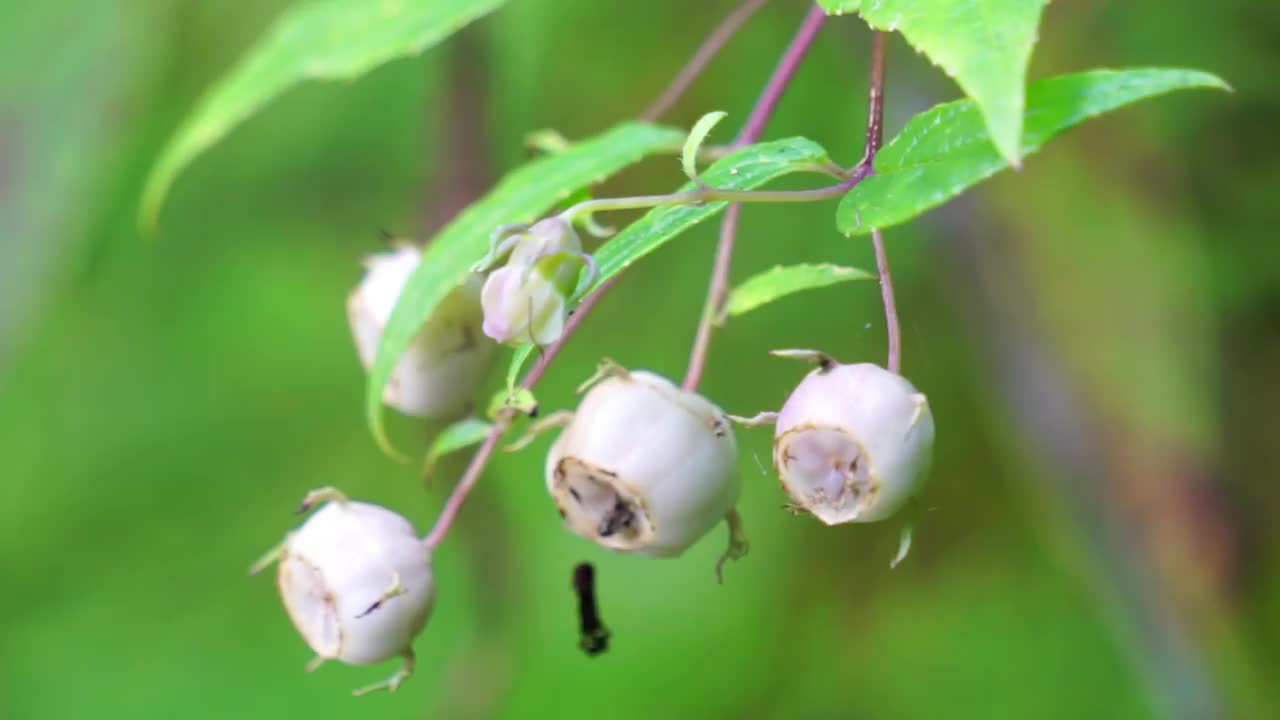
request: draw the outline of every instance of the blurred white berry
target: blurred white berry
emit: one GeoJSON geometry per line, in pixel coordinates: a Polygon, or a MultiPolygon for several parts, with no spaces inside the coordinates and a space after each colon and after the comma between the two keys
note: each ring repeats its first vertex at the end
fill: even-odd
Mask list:
{"type": "Polygon", "coordinates": [[[515,345],[529,344],[548,345],[559,339],[578,286],[580,273],[584,267],[588,270],[588,285],[595,274],[594,260],[582,250],[581,241],[568,223],[556,216],[509,235],[503,235],[504,229],[495,234],[493,248],[482,266],[509,252],[510,256],[505,266],[492,272],[485,282],[481,298],[484,319],[483,332],[499,343],[515,345]]]}
{"type": "Polygon", "coordinates": [[[723,412],[700,395],[682,390],[663,377],[644,371],[628,372],[617,367],[611,376],[591,389],[551,448],[545,470],[548,489],[569,529],[608,549],[659,557],[676,557],[729,515],[733,546],[727,556],[737,557],[746,549],[733,509],[739,494],[736,440],[723,412]]]}
{"type": "Polygon", "coordinates": [[[843,365],[829,363],[809,373],[789,397],[775,420],[774,464],[782,484],[794,503],[829,525],[882,520],[892,515],[917,492],[929,465],[934,435],[934,423],[927,399],[902,376],[870,363],[843,365]]]}
{"type": "Polygon", "coordinates": [[[288,534],[284,542],[255,565],[255,572],[278,559],[278,586],[287,613],[307,644],[317,655],[309,670],[324,660],[335,659],[353,665],[369,665],[397,657],[403,658],[406,664],[388,680],[358,691],[357,695],[375,689],[395,689],[412,671],[413,660],[412,641],[421,633],[432,610],[435,592],[429,551],[405,518],[380,506],[348,500],[338,492],[328,488],[310,493],[303,508],[326,502],[299,529],[288,534]]]}
{"type": "MultiPolygon", "coordinates": [[[[481,335],[482,313],[479,300],[481,281],[469,275],[467,280],[447,296],[424,325],[394,369],[385,389],[383,399],[386,404],[408,415],[437,418],[447,418],[458,414],[468,402],[487,371],[495,346],[481,335]]],[[[372,365],[385,327],[408,279],[421,260],[421,254],[417,247],[404,245],[388,253],[375,254],[366,258],[367,274],[348,298],[348,314],[359,358],[367,371],[372,365]]]]}

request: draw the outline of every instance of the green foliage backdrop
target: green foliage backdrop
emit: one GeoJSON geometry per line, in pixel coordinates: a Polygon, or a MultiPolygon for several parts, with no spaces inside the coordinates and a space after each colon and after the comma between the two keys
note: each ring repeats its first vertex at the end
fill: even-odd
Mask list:
{"type": "MultiPolygon", "coordinates": [[[[388,672],[332,664],[306,675],[307,650],[281,611],[271,578],[248,578],[247,565],[298,520],[290,513],[306,489],[329,484],[401,511],[425,531],[466,458],[443,457],[425,488],[417,466],[392,463],[369,437],[364,382],[347,330],[343,304],[381,230],[421,237],[445,224],[468,183],[478,192],[527,158],[524,134],[545,126],[582,139],[639,114],[733,3],[513,0],[421,56],[389,63],[351,82],[301,85],[248,118],[172,185],[154,239],[140,237],[136,219],[148,172],[187,113],[291,3],[103,0],[0,6],[0,603],[0,718],[562,717],[971,718],[1191,717],[1210,704],[1229,717],[1272,717],[1280,701],[1266,671],[1280,662],[1280,502],[1272,410],[1280,399],[1280,255],[1274,233],[1280,11],[1253,1],[1049,3],[1028,75],[1033,80],[1095,67],[1196,66],[1229,80],[1235,93],[1176,93],[1089,121],[942,209],[887,232],[904,322],[904,368],[932,400],[940,438],[912,555],[893,572],[894,523],[829,529],[783,512],[765,430],[739,432],[750,555],[713,582],[719,532],[675,562],[610,555],[563,531],[542,487],[543,441],[494,463],[437,558],[438,609],[417,647],[419,673],[396,694],[352,699],[348,691],[388,672]],[[581,559],[597,564],[603,617],[615,634],[609,653],[592,659],[578,651],[570,570],[581,559]]],[[[715,232],[706,222],[635,265],[589,319],[537,391],[544,408],[563,408],[602,355],[678,377],[698,318],[715,232]]],[[[776,407],[804,371],[765,352],[772,347],[819,347],[845,360],[882,361],[884,326],[875,282],[835,283],[735,317],[717,335],[702,391],[737,415],[776,407]]],[[[861,155],[868,35],[859,19],[830,20],[766,131],[769,139],[804,136],[847,166],[861,155]]],[[[819,206],[746,206],[734,266],[734,285],[775,266],[825,262],[874,269],[869,243],[837,233],[835,199],[819,206]]],[[[754,17],[665,123],[685,127],[715,108],[740,123],[804,11],[804,3],[776,0],[754,17]]],[[[912,115],[960,96],[957,85],[895,35],[889,41],[886,138],[895,137],[912,115]]],[[[671,190],[684,181],[676,154],[658,156],[606,182],[600,196],[671,190]]],[[[420,456],[436,429],[387,415],[395,447],[420,456]]],[[[811,188],[816,177],[799,175],[779,185],[811,188]]]]}

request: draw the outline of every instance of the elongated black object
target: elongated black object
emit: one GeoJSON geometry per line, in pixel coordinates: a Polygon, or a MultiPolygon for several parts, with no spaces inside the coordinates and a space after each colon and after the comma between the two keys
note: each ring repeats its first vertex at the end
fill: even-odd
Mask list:
{"type": "Polygon", "coordinates": [[[586,654],[593,657],[606,651],[610,634],[600,619],[595,593],[595,579],[593,566],[589,563],[583,562],[575,567],[573,575],[573,586],[578,596],[580,627],[580,646],[586,654]]]}

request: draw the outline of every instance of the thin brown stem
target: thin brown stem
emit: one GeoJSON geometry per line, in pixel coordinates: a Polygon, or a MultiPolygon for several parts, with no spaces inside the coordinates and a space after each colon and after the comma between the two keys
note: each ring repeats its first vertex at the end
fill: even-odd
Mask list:
{"type": "MultiPolygon", "coordinates": [[[[682,388],[691,392],[697,389],[705,368],[715,319],[720,314],[728,293],[728,283],[741,205],[734,203],[728,207],[721,224],[719,239],[706,299],[698,326],[682,388]]],[[[781,58],[738,135],[733,142],[733,147],[742,147],[757,140],[826,19],[826,12],[815,4],[810,9],[781,58]]]]}
{"type": "MultiPolygon", "coordinates": [[[[869,80],[869,110],[863,162],[868,168],[872,167],[875,156],[881,146],[883,133],[884,57],[884,32],[872,32],[869,80]]],[[[871,234],[886,321],[887,346],[887,369],[898,374],[901,368],[901,334],[890,268],[882,234],[877,228],[871,234]]]]}
{"type": "MultiPolygon", "coordinates": [[[[422,542],[432,551],[443,541],[460,510],[484,470],[502,436],[516,417],[515,411],[508,409],[500,414],[482,443],[472,457],[461,478],[452,491],[434,525],[422,542]]],[[[615,276],[604,283],[584,299],[567,321],[562,335],[559,340],[547,348],[519,384],[522,389],[532,389],[544,375],[553,359],[602,296],[616,284],[619,276],[615,276]]]]}
{"type": "Polygon", "coordinates": [[[674,106],[696,80],[705,70],[712,60],[745,23],[767,0],[744,0],[735,10],[725,17],[706,39],[686,64],[672,80],[657,99],[652,102],[640,116],[642,120],[652,122],[664,115],[674,106]]]}
{"type": "Polygon", "coordinates": [[[871,56],[869,74],[868,120],[864,150],[864,160],[869,163],[881,147],[883,131],[884,61],[884,33],[876,31],[871,34],[871,56]]]}
{"type": "Polygon", "coordinates": [[[728,206],[720,227],[720,235],[703,313],[700,318],[682,389],[692,392],[696,389],[704,370],[716,317],[720,313],[728,293],[728,280],[738,221],[742,205],[735,203],[728,206]]]}
{"type": "Polygon", "coordinates": [[[881,233],[877,228],[870,233],[875,254],[883,305],[886,318],[887,344],[887,369],[894,373],[900,373],[901,366],[900,343],[900,327],[897,314],[895,297],[889,265],[881,233]]]}

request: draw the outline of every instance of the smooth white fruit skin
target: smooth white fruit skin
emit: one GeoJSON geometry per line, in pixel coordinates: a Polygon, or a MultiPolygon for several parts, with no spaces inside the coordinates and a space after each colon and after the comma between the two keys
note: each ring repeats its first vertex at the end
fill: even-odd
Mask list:
{"type": "MultiPolygon", "coordinates": [[[[470,275],[464,283],[448,295],[424,325],[396,366],[384,390],[383,399],[386,404],[408,415],[435,418],[450,418],[464,408],[487,371],[495,346],[481,337],[482,311],[479,302],[481,279],[470,275]]],[[[396,303],[410,275],[420,262],[421,254],[417,247],[403,246],[390,253],[372,255],[366,259],[367,274],[348,298],[348,315],[359,359],[366,371],[372,366],[381,337],[396,303]]]]}
{"type": "Polygon", "coordinates": [[[513,264],[494,270],[485,281],[481,298],[484,334],[496,342],[515,345],[532,343],[544,347],[553,343],[562,335],[568,312],[566,296],[551,281],[543,277],[533,268],[522,265],[513,264]]]}
{"type": "Polygon", "coordinates": [[[316,511],[302,527],[289,536],[278,569],[278,585],[288,614],[308,645],[321,657],[357,665],[372,664],[405,654],[425,625],[434,605],[434,587],[430,555],[407,519],[376,505],[353,501],[333,501],[316,511]],[[381,606],[361,616],[388,591],[397,575],[404,592],[383,601],[381,606]]]}
{"type": "MultiPolygon", "coordinates": [[[[793,500],[829,525],[851,522],[872,522],[890,517],[917,492],[930,463],[934,434],[934,422],[925,396],[903,377],[873,364],[861,363],[818,369],[808,374],[787,399],[776,420],[774,462],[783,486],[793,500]],[[799,478],[792,478],[784,459],[789,451],[811,449],[817,442],[805,442],[805,433],[839,432],[841,441],[853,443],[871,486],[869,494],[864,491],[865,501],[836,510],[814,506],[801,490],[799,478]]],[[[811,459],[816,466],[822,461],[811,459]]]]}
{"type": "Polygon", "coordinates": [[[740,492],[736,441],[724,412],[701,396],[681,390],[663,377],[644,371],[631,371],[628,377],[610,377],[592,388],[583,399],[572,420],[553,444],[545,467],[548,490],[563,512],[568,529],[609,549],[657,557],[676,557],[720,522],[736,504],[740,492]],[[599,537],[597,519],[579,510],[564,487],[557,487],[556,468],[569,457],[617,475],[617,483],[629,490],[639,501],[653,529],[653,535],[637,547],[619,536],[599,537]]]}

